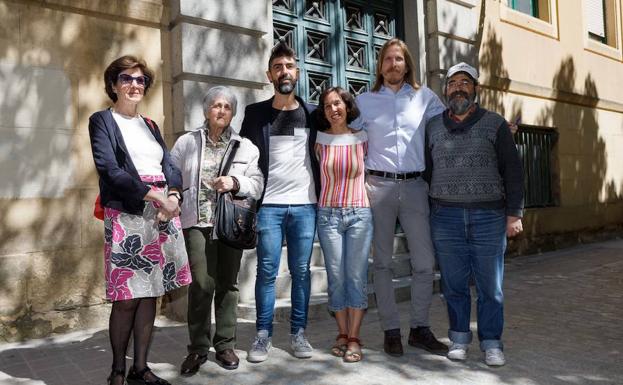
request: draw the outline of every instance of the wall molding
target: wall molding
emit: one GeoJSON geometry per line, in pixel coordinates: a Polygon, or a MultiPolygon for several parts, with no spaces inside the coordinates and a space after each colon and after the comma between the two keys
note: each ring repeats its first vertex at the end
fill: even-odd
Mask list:
{"type": "Polygon", "coordinates": [[[554,89],[550,87],[544,87],[505,78],[491,77],[479,85],[481,88],[531,97],[585,107],[594,108],[601,110],[619,113],[623,113],[623,103],[607,99],[603,99],[568,91],[554,89]]]}
{"type": "Polygon", "coordinates": [[[189,24],[211,28],[213,28],[227,31],[252,36],[250,37],[261,38],[268,33],[265,31],[257,30],[213,21],[191,16],[179,15],[169,23],[168,28],[169,31],[181,24],[189,24]]]}

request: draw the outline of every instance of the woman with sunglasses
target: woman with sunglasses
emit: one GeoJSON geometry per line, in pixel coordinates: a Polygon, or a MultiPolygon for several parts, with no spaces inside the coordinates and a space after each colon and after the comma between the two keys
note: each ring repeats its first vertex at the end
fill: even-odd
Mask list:
{"type": "Polygon", "coordinates": [[[170,385],[167,381],[155,375],[147,365],[147,355],[156,313],[156,300],[166,292],[190,284],[191,277],[179,218],[182,180],[180,171],[173,165],[157,125],[149,119],[138,114],[138,106],[153,83],[154,75],[144,61],[132,56],[123,56],[113,61],[104,72],[105,91],[113,103],[112,108],[94,113],[89,120],[89,131],[93,155],[99,178],[101,204],[104,208],[104,249],[106,288],[106,298],[113,302],[109,325],[109,333],[113,356],[112,370],[107,384],[125,384],[125,356],[131,333],[134,338],[134,363],[127,376],[129,384],[170,385]]]}

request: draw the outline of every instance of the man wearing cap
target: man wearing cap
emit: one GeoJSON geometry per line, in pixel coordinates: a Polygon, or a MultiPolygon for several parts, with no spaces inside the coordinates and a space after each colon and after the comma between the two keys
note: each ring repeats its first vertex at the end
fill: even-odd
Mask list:
{"type": "Polygon", "coordinates": [[[367,171],[366,186],[375,222],[373,240],[373,276],[376,301],[384,335],[384,351],[391,356],[401,356],[403,352],[400,328],[400,318],[394,292],[393,279],[393,249],[395,228],[397,218],[404,231],[408,242],[411,271],[411,296],[409,345],[425,349],[436,354],[447,354],[448,347],[437,340],[430,329],[429,310],[432,299],[434,271],[434,253],[430,236],[428,186],[421,176],[425,168],[424,155],[424,133],[426,121],[446,109],[441,101],[431,90],[415,83],[414,62],[405,43],[398,39],[390,39],[380,50],[376,71],[376,80],[372,90],[356,97],[361,116],[350,126],[366,130],[369,139],[366,166],[367,171]]]}
{"type": "Polygon", "coordinates": [[[478,87],[478,74],[475,68],[464,62],[449,68],[444,85],[444,94],[448,108],[441,114],[431,119],[426,126],[426,178],[430,181],[431,215],[431,231],[437,259],[441,270],[443,293],[447,304],[451,345],[447,357],[453,360],[465,361],[472,336],[470,329],[471,297],[469,283],[473,275],[478,295],[477,306],[478,338],[488,366],[500,366],[505,364],[501,335],[503,330],[503,303],[502,280],[507,237],[512,237],[522,232],[523,190],[523,174],[522,167],[508,123],[502,116],[480,107],[476,102],[478,87]]]}

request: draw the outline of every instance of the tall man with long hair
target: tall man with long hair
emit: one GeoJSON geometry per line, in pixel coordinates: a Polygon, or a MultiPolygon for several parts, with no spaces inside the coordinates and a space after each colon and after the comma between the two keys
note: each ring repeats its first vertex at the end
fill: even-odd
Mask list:
{"type": "Polygon", "coordinates": [[[437,340],[430,329],[429,315],[433,286],[434,253],[430,235],[428,193],[428,185],[421,177],[425,168],[424,153],[425,124],[430,119],[444,110],[444,106],[438,97],[428,88],[418,85],[415,79],[414,61],[405,43],[399,39],[394,38],[385,43],[380,52],[376,72],[376,80],[372,90],[357,96],[357,103],[362,114],[353,126],[367,131],[369,142],[368,154],[366,162],[367,176],[366,186],[374,216],[373,256],[374,288],[382,327],[384,331],[384,349],[387,354],[400,357],[403,353],[400,326],[400,318],[394,292],[392,262],[394,231],[397,218],[404,230],[408,241],[411,269],[411,297],[409,345],[422,348],[437,354],[446,354],[447,346],[437,340]]]}

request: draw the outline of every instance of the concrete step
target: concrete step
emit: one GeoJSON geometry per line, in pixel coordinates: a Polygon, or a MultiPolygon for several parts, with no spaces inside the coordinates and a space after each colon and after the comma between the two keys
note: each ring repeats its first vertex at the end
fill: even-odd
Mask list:
{"type": "MultiPolygon", "coordinates": [[[[251,250],[245,250],[242,257],[240,274],[239,279],[241,281],[251,276],[255,277],[257,264],[257,257],[256,248],[251,250]]],[[[310,260],[310,266],[324,266],[324,260],[321,249],[320,244],[316,241],[313,246],[312,254],[310,260]]],[[[289,271],[288,267],[287,248],[283,246],[280,258],[279,273],[285,272],[289,271]]]]}
{"type": "Polygon", "coordinates": [[[404,254],[409,252],[407,239],[405,234],[403,233],[399,233],[394,235],[393,253],[394,255],[399,254],[404,254]]]}
{"type": "MultiPolygon", "coordinates": [[[[308,317],[309,320],[318,320],[330,317],[331,315],[327,308],[328,296],[326,292],[311,295],[309,304],[308,317]]],[[[410,300],[410,290],[411,276],[396,278],[393,281],[395,292],[396,302],[402,302],[410,300]]],[[[275,304],[274,321],[288,322],[290,318],[291,303],[290,298],[277,298],[275,304]]],[[[238,306],[238,317],[245,320],[256,321],[256,315],[255,300],[245,302],[240,302],[238,306]]],[[[371,283],[368,286],[368,304],[369,308],[373,308],[377,307],[376,299],[374,295],[374,289],[371,283]]],[[[440,292],[439,280],[440,276],[439,273],[435,273],[435,278],[433,290],[435,294],[440,292]]]]}
{"type": "MultiPolygon", "coordinates": [[[[396,278],[408,276],[411,274],[410,255],[407,253],[403,253],[399,254],[394,254],[392,262],[392,268],[394,275],[396,278]]],[[[371,283],[373,278],[373,267],[372,256],[369,260],[368,277],[368,282],[371,283]]]]}
{"type": "MultiPolygon", "coordinates": [[[[241,298],[249,298],[249,295],[253,296],[256,275],[257,263],[257,258],[256,249],[245,251],[242,258],[238,281],[239,281],[239,289],[241,293],[241,298]]],[[[394,241],[394,250],[395,260],[393,269],[396,277],[406,276],[410,274],[410,267],[408,251],[406,239],[403,234],[397,234],[394,241]]],[[[315,242],[313,248],[310,264],[310,268],[319,267],[324,269],[324,259],[319,242],[315,242]]],[[[285,280],[289,279],[289,272],[287,258],[287,250],[285,246],[282,249],[278,277],[288,277],[285,280]]],[[[369,282],[371,279],[371,267],[369,270],[369,282]]],[[[370,258],[370,267],[373,259],[370,258]]],[[[286,294],[289,297],[289,288],[286,294]]],[[[277,298],[280,298],[278,293],[277,298]]]]}
{"type": "MultiPolygon", "coordinates": [[[[326,305],[328,300],[326,271],[324,267],[324,261],[319,243],[315,242],[310,264],[311,276],[311,293],[309,315],[310,319],[315,319],[329,315],[326,305]]],[[[255,320],[255,283],[257,263],[257,257],[255,249],[244,253],[239,276],[239,288],[240,292],[239,311],[239,317],[244,319],[255,320]]],[[[396,234],[393,247],[394,253],[392,267],[394,274],[394,285],[397,301],[404,301],[410,298],[411,267],[407,241],[405,234],[396,234]]],[[[290,301],[291,279],[287,265],[287,248],[283,246],[279,270],[275,286],[276,295],[275,314],[275,320],[288,320],[290,312],[290,301]]],[[[376,307],[372,280],[373,276],[372,257],[369,258],[368,283],[369,307],[376,307]]],[[[439,292],[438,273],[435,279],[435,290],[439,292]]]]}
{"type": "MultiPolygon", "coordinates": [[[[317,266],[310,267],[311,287],[311,295],[326,293],[327,289],[327,277],[325,268],[317,266]]],[[[289,272],[280,273],[276,278],[275,287],[276,299],[289,299],[291,288],[291,277],[289,272]]],[[[244,282],[239,279],[240,302],[249,302],[255,300],[255,272],[251,278],[244,282]]]]}

